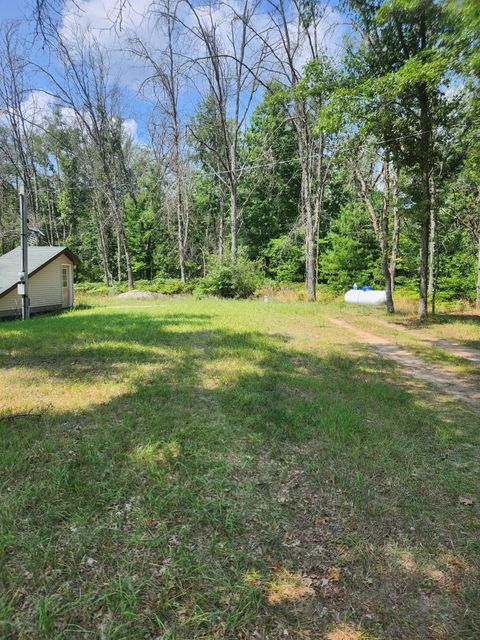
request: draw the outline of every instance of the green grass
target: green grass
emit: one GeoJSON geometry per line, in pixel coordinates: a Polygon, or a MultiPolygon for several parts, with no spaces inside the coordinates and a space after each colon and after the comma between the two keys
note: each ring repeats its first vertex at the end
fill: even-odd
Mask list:
{"type": "Polygon", "coordinates": [[[139,301],[84,297],[82,308],[62,315],[0,324],[0,599],[0,638],[208,639],[311,638],[369,640],[443,638],[465,640],[479,638],[478,418],[455,401],[438,403],[429,391],[409,386],[391,364],[354,345],[356,339],[328,323],[330,314],[339,314],[339,305],[283,304],[179,298],[139,301]],[[459,501],[474,496],[473,506],[459,501]]]}

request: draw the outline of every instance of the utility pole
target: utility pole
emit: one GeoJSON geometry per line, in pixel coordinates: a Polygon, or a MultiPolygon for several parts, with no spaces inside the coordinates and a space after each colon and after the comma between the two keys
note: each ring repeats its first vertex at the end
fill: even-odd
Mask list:
{"type": "Polygon", "coordinates": [[[28,224],[26,203],[25,194],[25,189],[22,183],[19,188],[19,203],[21,223],[21,262],[20,283],[18,286],[18,292],[22,297],[22,320],[28,320],[30,316],[30,312],[29,305],[30,301],[28,295],[28,224]]]}

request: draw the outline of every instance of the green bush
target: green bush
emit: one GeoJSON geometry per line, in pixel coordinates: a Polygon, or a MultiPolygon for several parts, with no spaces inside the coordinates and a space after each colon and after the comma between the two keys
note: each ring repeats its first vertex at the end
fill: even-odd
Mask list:
{"type": "MultiPolygon", "coordinates": [[[[229,298],[246,298],[253,294],[260,283],[255,264],[241,256],[235,265],[229,261],[222,263],[212,258],[209,263],[208,276],[198,279],[192,279],[185,283],[178,279],[156,278],[152,280],[135,280],[134,285],[135,290],[168,295],[192,293],[197,297],[208,295],[214,295],[229,298]]],[[[91,294],[114,295],[128,291],[128,284],[123,281],[110,287],[103,283],[82,282],[75,285],[76,291],[91,294]]]]}
{"type": "MultiPolygon", "coordinates": [[[[147,282],[143,290],[149,291],[154,293],[158,293],[168,295],[180,294],[185,292],[187,288],[186,283],[184,283],[179,279],[175,279],[155,279],[151,282],[147,282]]],[[[135,283],[135,284],[136,289],[141,287],[135,283]]]]}
{"type": "Polygon", "coordinates": [[[229,298],[247,298],[253,294],[260,283],[255,264],[243,257],[239,257],[235,263],[229,260],[221,263],[216,256],[209,261],[207,276],[199,280],[194,290],[195,296],[211,295],[229,298]]]}
{"type": "MultiPolygon", "coordinates": [[[[191,292],[195,285],[195,281],[187,283],[183,283],[178,279],[156,279],[151,281],[139,279],[134,281],[134,286],[135,290],[170,295],[191,292]]],[[[79,283],[74,286],[77,291],[92,294],[109,294],[114,295],[128,291],[128,283],[123,281],[110,287],[103,283],[93,283],[89,282],[79,283]]]]}
{"type": "Polygon", "coordinates": [[[112,289],[108,287],[105,283],[93,282],[95,283],[89,282],[83,282],[75,284],[75,290],[78,292],[83,292],[83,293],[104,295],[112,292],[112,289]]]}

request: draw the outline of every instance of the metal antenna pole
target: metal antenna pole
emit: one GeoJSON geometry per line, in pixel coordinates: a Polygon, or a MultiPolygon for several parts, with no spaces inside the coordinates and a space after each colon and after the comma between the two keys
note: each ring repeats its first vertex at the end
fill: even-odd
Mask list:
{"type": "Polygon", "coordinates": [[[22,320],[28,320],[30,316],[28,289],[28,224],[24,186],[22,183],[19,188],[19,202],[21,222],[21,252],[22,260],[20,277],[22,296],[22,320]]]}

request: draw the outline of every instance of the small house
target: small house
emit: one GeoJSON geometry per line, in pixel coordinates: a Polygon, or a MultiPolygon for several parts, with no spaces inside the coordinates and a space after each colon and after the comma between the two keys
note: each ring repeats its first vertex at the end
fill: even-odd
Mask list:
{"type": "MultiPolygon", "coordinates": [[[[79,262],[76,256],[66,247],[50,246],[28,246],[28,262],[30,313],[39,313],[64,309],[72,307],[74,299],[73,286],[73,266],[79,262]]],[[[17,287],[20,282],[21,263],[22,255],[20,247],[0,256],[0,317],[15,317],[21,315],[22,305],[22,299],[18,292],[17,287]]]]}

